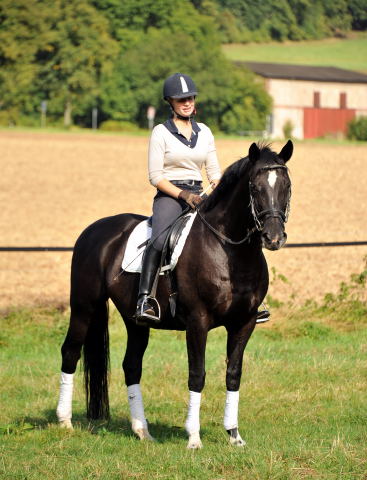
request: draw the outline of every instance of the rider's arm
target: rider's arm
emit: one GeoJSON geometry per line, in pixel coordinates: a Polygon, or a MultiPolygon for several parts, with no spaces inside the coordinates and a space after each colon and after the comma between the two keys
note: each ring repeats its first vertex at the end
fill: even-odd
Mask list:
{"type": "Polygon", "coordinates": [[[163,179],[159,181],[156,185],[157,188],[164,193],[165,193],[175,198],[178,198],[178,196],[182,190],[173,184],[168,180],[164,178],[163,179]]]}
{"type": "Polygon", "coordinates": [[[217,156],[215,143],[213,134],[207,126],[208,131],[209,141],[207,158],[205,164],[206,173],[212,188],[216,187],[221,177],[221,171],[218,160],[217,156]]]}

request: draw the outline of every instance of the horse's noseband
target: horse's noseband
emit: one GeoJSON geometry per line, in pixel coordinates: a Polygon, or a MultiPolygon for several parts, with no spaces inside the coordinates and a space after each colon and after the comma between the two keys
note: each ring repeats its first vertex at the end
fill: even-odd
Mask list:
{"type": "MultiPolygon", "coordinates": [[[[264,227],[264,221],[268,218],[278,218],[284,223],[286,223],[288,219],[290,209],[290,205],[291,191],[289,191],[289,195],[288,197],[285,211],[278,209],[265,209],[259,212],[257,210],[255,205],[254,196],[254,185],[250,180],[249,184],[250,196],[250,204],[251,210],[255,224],[257,230],[261,232],[264,227]]],[[[276,164],[278,165],[268,165],[263,167],[258,171],[268,171],[278,169],[283,169],[288,170],[286,166],[276,164]]]]}

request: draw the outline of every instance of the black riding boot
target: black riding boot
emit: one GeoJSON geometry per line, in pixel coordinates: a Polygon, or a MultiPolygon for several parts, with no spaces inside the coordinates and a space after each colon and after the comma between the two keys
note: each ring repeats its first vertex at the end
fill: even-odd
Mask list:
{"type": "Polygon", "coordinates": [[[135,317],[137,324],[144,325],[158,323],[161,319],[157,316],[157,312],[154,308],[154,304],[158,305],[157,301],[149,297],[151,293],[153,285],[161,259],[162,252],[154,248],[153,244],[148,244],[144,253],[142,264],[142,270],[140,278],[137,306],[135,317]]]}

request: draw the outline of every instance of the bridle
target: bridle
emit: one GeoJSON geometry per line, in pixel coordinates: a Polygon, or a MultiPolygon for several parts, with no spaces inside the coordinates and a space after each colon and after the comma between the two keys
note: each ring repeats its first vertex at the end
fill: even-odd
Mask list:
{"type": "MultiPolygon", "coordinates": [[[[278,209],[265,209],[259,212],[257,210],[255,204],[253,193],[254,189],[254,185],[250,180],[249,184],[250,196],[250,204],[251,210],[257,231],[261,231],[264,227],[262,219],[266,219],[271,217],[280,219],[285,224],[288,220],[290,209],[291,189],[289,193],[286,206],[285,211],[278,209]]],[[[258,170],[258,172],[264,171],[268,171],[278,169],[283,169],[288,170],[285,165],[268,165],[263,167],[258,170]]]]}
{"type": "MultiPolygon", "coordinates": [[[[253,193],[254,189],[254,185],[250,179],[249,183],[250,199],[249,205],[255,224],[254,228],[248,229],[245,237],[238,241],[234,241],[213,227],[202,215],[199,208],[196,209],[199,217],[204,224],[217,236],[224,242],[233,245],[239,245],[249,240],[252,234],[257,231],[261,232],[264,227],[264,221],[270,217],[279,218],[283,223],[287,222],[290,210],[291,189],[289,192],[285,211],[278,209],[266,209],[259,212],[256,209],[253,193]]],[[[261,171],[268,171],[276,169],[283,169],[288,170],[285,165],[274,164],[272,165],[268,165],[260,168],[257,173],[261,171]]]]}

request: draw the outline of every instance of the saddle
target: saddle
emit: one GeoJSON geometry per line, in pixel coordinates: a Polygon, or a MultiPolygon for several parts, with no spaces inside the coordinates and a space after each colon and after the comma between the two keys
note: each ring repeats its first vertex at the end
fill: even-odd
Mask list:
{"type": "MultiPolygon", "coordinates": [[[[171,316],[175,316],[176,307],[177,289],[175,276],[173,272],[185,244],[186,240],[196,216],[196,212],[187,213],[185,210],[175,221],[170,228],[167,234],[163,248],[160,262],[156,277],[152,288],[151,297],[155,297],[159,279],[159,275],[165,275],[169,282],[169,288],[170,292],[169,301],[171,316]]],[[[141,273],[143,254],[146,246],[149,242],[151,237],[151,217],[137,224],[129,237],[126,247],[124,257],[122,261],[122,272],[141,273]]]]}
{"type": "MultiPolygon", "coordinates": [[[[197,213],[189,213],[185,212],[173,223],[168,232],[162,253],[162,259],[160,264],[163,272],[174,269],[184,246],[186,239],[197,213]]],[[[140,273],[143,253],[151,237],[151,218],[148,218],[137,225],[131,233],[126,246],[124,257],[122,261],[122,270],[125,272],[140,273]]]]}
{"type": "MultiPolygon", "coordinates": [[[[162,256],[161,265],[166,266],[168,265],[170,267],[167,269],[171,269],[171,264],[173,260],[176,265],[178,258],[174,261],[173,256],[176,248],[185,228],[188,223],[190,219],[191,215],[187,214],[183,214],[174,222],[169,231],[162,251],[162,256]]],[[[185,242],[188,234],[191,228],[192,222],[191,223],[190,228],[187,232],[182,247],[183,248],[185,242]]],[[[181,255],[182,248],[179,253],[181,255]]]]}
{"type": "MultiPolygon", "coordinates": [[[[167,235],[162,252],[161,260],[151,294],[151,296],[155,297],[158,283],[159,275],[164,274],[168,277],[170,286],[169,287],[170,292],[169,297],[169,304],[172,317],[174,317],[176,312],[177,293],[177,285],[176,278],[171,267],[172,264],[176,265],[178,259],[173,258],[180,239],[183,234],[184,230],[188,223],[192,214],[190,215],[183,213],[172,225],[167,235]]],[[[190,222],[190,226],[183,240],[184,240],[178,256],[180,255],[189,232],[191,228],[192,222],[190,222]]],[[[195,219],[196,214],[194,214],[195,219]]]]}

